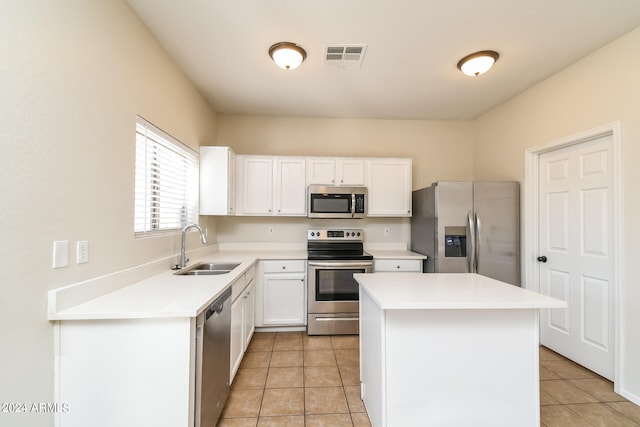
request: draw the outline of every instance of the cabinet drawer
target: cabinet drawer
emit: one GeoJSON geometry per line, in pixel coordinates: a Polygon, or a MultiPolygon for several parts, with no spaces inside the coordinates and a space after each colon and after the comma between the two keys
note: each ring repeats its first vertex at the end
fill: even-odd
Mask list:
{"type": "Polygon", "coordinates": [[[393,260],[388,259],[384,260],[374,260],[374,272],[422,272],[422,260],[395,259],[393,260]]]}
{"type": "Polygon", "coordinates": [[[232,302],[236,300],[242,293],[248,283],[246,279],[246,274],[243,274],[234,281],[231,286],[232,290],[232,296],[231,298],[232,302]]]}
{"type": "Polygon", "coordinates": [[[306,261],[302,260],[297,261],[288,260],[286,261],[264,261],[263,268],[264,266],[264,273],[286,273],[301,272],[305,272],[306,261]]]}
{"type": "Polygon", "coordinates": [[[245,280],[247,285],[250,284],[251,281],[254,280],[256,273],[256,268],[254,264],[253,266],[248,269],[245,273],[245,280]]]}

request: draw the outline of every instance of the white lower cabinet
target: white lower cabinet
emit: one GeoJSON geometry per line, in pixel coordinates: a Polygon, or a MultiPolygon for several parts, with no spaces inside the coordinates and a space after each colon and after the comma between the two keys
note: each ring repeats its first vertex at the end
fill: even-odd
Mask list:
{"type": "Polygon", "coordinates": [[[253,336],[255,329],[255,281],[252,281],[247,287],[242,297],[243,299],[243,349],[246,351],[253,336]]]}
{"type": "Polygon", "coordinates": [[[255,268],[251,268],[250,270],[232,284],[231,326],[230,337],[230,381],[232,382],[252,337],[255,327],[254,315],[255,307],[255,268]]]}
{"type": "Polygon", "coordinates": [[[374,259],[374,272],[422,272],[422,259],[374,259]]]}
{"type": "Polygon", "coordinates": [[[230,381],[232,381],[238,369],[242,359],[244,351],[243,344],[243,299],[238,297],[231,307],[231,324],[230,347],[230,381]]]}
{"type": "Polygon", "coordinates": [[[259,269],[260,278],[256,292],[257,297],[256,324],[267,327],[290,326],[306,326],[306,261],[300,260],[284,260],[282,261],[261,261],[259,269]]]}

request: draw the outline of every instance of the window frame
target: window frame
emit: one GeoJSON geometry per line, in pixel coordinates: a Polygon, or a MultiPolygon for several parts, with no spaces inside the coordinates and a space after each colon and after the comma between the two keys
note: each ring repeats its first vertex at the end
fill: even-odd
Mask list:
{"type": "Polygon", "coordinates": [[[134,238],[156,237],[180,232],[184,226],[199,222],[199,153],[140,116],[136,116],[135,139],[134,198],[134,238]]]}

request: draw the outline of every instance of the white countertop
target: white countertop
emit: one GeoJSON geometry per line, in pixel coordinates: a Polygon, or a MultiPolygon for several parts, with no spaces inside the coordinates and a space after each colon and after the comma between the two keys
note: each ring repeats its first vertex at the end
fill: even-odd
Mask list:
{"type": "Polygon", "coordinates": [[[374,259],[406,259],[410,260],[415,259],[419,260],[426,259],[428,256],[410,251],[404,250],[391,250],[369,249],[364,249],[369,253],[374,256],[374,259]]]}
{"type": "MultiPolygon", "coordinates": [[[[240,265],[229,273],[221,275],[181,276],[174,275],[175,271],[167,270],[149,277],[144,276],[130,284],[123,286],[113,285],[121,279],[108,279],[114,290],[98,291],[99,296],[88,298],[81,295],[95,293],[101,284],[82,283],[49,291],[49,299],[48,320],[114,319],[156,318],[171,317],[196,317],[227,288],[259,260],[307,260],[306,248],[299,250],[267,250],[259,247],[256,251],[238,250],[229,250],[219,251],[190,261],[188,266],[201,262],[222,261],[240,262],[240,265]],[[82,302],[70,303],[77,295],[82,302]]],[[[424,259],[425,256],[404,250],[375,249],[367,251],[379,259],[424,259]]]]}
{"type": "MultiPolygon", "coordinates": [[[[224,261],[240,262],[241,264],[229,273],[221,275],[180,276],[174,275],[175,271],[169,270],[65,309],[60,310],[50,307],[48,320],[113,319],[153,318],[174,317],[195,317],[201,312],[237,279],[241,277],[248,269],[260,259],[307,259],[307,251],[271,251],[265,252],[235,251],[222,251],[190,261],[187,267],[201,262],[224,261]]],[[[52,290],[49,295],[54,294],[58,290],[52,290]]]]}
{"type": "Polygon", "coordinates": [[[483,276],[476,274],[432,273],[377,273],[375,274],[355,274],[354,276],[363,291],[368,293],[376,303],[383,309],[518,309],[541,308],[559,308],[568,307],[566,302],[483,276]]]}

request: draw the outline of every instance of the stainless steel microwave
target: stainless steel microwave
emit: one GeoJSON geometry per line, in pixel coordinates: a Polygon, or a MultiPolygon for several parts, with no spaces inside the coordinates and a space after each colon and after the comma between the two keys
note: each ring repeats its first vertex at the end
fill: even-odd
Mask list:
{"type": "Polygon", "coordinates": [[[314,185],[308,186],[308,218],[353,218],[357,219],[364,218],[367,212],[367,191],[366,187],[347,187],[314,185]]]}

